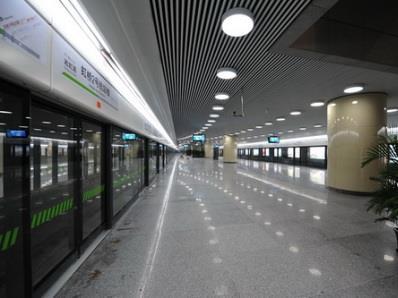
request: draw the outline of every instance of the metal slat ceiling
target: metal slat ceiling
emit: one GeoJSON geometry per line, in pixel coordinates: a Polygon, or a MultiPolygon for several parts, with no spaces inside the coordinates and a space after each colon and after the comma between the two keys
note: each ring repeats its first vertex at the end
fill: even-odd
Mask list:
{"type": "Polygon", "coordinates": [[[215,93],[223,91],[227,92],[231,95],[238,93],[241,88],[245,87],[245,96],[254,95],[261,88],[288,75],[297,68],[305,67],[307,59],[268,52],[270,48],[281,35],[310,2],[309,0],[293,0],[289,1],[271,0],[218,0],[199,0],[195,1],[177,0],[173,1],[157,0],[151,0],[151,6],[160,52],[163,70],[177,137],[181,137],[189,134],[200,127],[206,121],[214,100],[215,93]],[[233,7],[243,7],[248,9],[253,13],[255,20],[255,28],[249,35],[238,38],[229,37],[221,31],[221,18],[224,12],[233,7]],[[224,81],[216,78],[216,70],[221,67],[234,67],[238,72],[238,76],[235,80],[224,81]]]}

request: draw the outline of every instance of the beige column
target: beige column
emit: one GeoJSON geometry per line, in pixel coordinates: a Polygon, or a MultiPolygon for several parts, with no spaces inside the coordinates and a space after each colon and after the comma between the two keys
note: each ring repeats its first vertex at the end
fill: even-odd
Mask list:
{"type": "Polygon", "coordinates": [[[211,142],[206,142],[204,146],[205,153],[205,157],[208,158],[213,158],[213,147],[211,142]]]}
{"type": "Polygon", "coordinates": [[[379,185],[375,182],[368,179],[377,175],[382,167],[381,162],[376,161],[361,169],[361,164],[365,157],[369,148],[377,142],[378,138],[378,132],[382,130],[386,125],[386,94],[382,93],[365,93],[363,94],[352,95],[336,98],[328,103],[327,114],[328,153],[327,172],[327,185],[335,189],[361,193],[374,192],[379,185]]]}
{"type": "Polygon", "coordinates": [[[223,158],[223,161],[229,163],[236,163],[237,157],[237,152],[236,137],[234,136],[225,135],[224,138],[223,158]]]}

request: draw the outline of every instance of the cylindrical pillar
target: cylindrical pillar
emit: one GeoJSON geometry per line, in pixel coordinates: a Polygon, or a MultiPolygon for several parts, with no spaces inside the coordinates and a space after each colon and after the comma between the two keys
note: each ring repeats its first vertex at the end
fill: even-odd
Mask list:
{"type": "Polygon", "coordinates": [[[374,181],[370,180],[370,177],[377,176],[382,167],[382,161],[375,161],[363,168],[361,166],[362,161],[364,160],[370,147],[377,143],[378,139],[378,133],[382,128],[386,126],[386,94],[382,93],[365,93],[336,98],[328,103],[327,112],[328,128],[327,126],[328,142],[327,181],[327,186],[340,190],[362,193],[367,193],[376,191],[379,185],[374,181]]]}
{"type": "Polygon", "coordinates": [[[224,138],[223,158],[223,161],[229,163],[236,163],[237,157],[237,152],[236,137],[234,136],[225,135],[224,138]]]}
{"type": "Polygon", "coordinates": [[[211,143],[210,142],[206,142],[204,146],[205,153],[205,157],[208,158],[213,158],[213,147],[211,143]]]}

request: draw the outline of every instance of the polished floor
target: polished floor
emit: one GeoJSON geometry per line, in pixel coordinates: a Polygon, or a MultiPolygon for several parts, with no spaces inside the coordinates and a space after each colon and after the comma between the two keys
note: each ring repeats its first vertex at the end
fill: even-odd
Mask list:
{"type": "Polygon", "coordinates": [[[373,223],[374,215],[365,211],[368,198],[342,194],[324,188],[325,171],[302,167],[242,160],[235,164],[225,164],[221,161],[175,158],[169,163],[167,171],[156,178],[151,187],[144,191],[137,202],[108,236],[60,291],[57,297],[298,297],[398,297],[398,258],[395,251],[396,242],[391,228],[383,223],[373,223]]]}

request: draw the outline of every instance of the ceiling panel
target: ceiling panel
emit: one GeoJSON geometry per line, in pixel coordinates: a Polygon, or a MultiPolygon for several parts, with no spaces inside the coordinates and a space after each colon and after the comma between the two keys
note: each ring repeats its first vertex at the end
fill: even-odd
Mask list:
{"type": "MultiPolygon", "coordinates": [[[[361,82],[366,84],[366,91],[383,91],[389,94],[389,105],[398,105],[398,78],[396,74],[379,71],[372,69],[322,61],[319,56],[312,53],[296,55],[286,50],[294,40],[320,18],[337,1],[329,1],[320,6],[320,1],[240,0],[204,0],[198,1],[168,0],[151,0],[152,14],[157,37],[163,70],[177,137],[185,137],[200,129],[207,121],[212,105],[216,103],[213,96],[218,92],[228,92],[232,97],[225,105],[225,110],[221,113],[221,117],[207,132],[208,138],[236,132],[262,124],[266,121],[274,121],[273,126],[258,129],[239,136],[245,138],[280,132],[284,135],[301,136],[325,133],[325,128],[314,128],[314,124],[326,124],[326,108],[312,109],[309,102],[320,99],[326,101],[343,94],[342,90],[349,84],[361,82]],[[233,7],[244,7],[253,12],[255,20],[254,30],[246,36],[238,38],[226,36],[221,29],[221,19],[224,12],[233,7]],[[221,67],[234,67],[238,72],[238,78],[224,82],[216,77],[216,70],[221,67]],[[233,111],[240,112],[240,93],[244,98],[245,118],[232,117],[233,111]],[[289,112],[294,109],[300,109],[304,115],[297,117],[290,116],[289,112]],[[286,40],[286,36],[293,41],[283,47],[274,47],[282,40],[286,40]],[[288,119],[283,122],[275,122],[275,117],[283,115],[288,119]],[[306,126],[306,131],[298,129],[306,126]]],[[[388,117],[396,122],[395,117],[388,117]]]]}
{"type": "Polygon", "coordinates": [[[173,1],[151,0],[152,12],[161,55],[163,70],[177,137],[185,136],[202,125],[209,112],[216,92],[225,91],[231,94],[235,94],[244,86],[245,90],[255,93],[256,86],[277,79],[288,71],[303,59],[269,53],[268,50],[310,1],[306,0],[278,1],[255,1],[251,0],[241,1],[224,0],[217,1],[211,0],[191,1],[179,0],[173,1]],[[254,14],[255,22],[255,30],[245,37],[233,38],[226,35],[220,30],[222,14],[232,7],[243,7],[248,9],[254,14]],[[238,72],[238,78],[230,81],[224,81],[216,78],[216,70],[221,67],[234,67],[238,72]]]}

